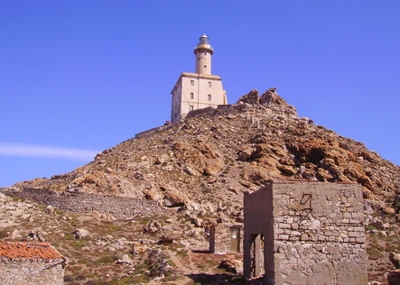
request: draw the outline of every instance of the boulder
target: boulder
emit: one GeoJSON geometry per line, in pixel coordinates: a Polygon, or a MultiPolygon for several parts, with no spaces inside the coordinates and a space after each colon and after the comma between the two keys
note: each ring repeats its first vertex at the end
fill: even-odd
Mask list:
{"type": "Polygon", "coordinates": [[[183,206],[186,200],[186,198],[182,195],[174,191],[169,191],[164,194],[164,205],[168,207],[176,207],[183,206]]]}
{"type": "Polygon", "coordinates": [[[146,261],[146,265],[147,263],[149,270],[150,268],[149,276],[152,277],[158,277],[171,276],[176,275],[176,274],[171,266],[169,265],[168,260],[168,256],[159,249],[149,249],[148,252],[148,258],[146,261]]]}
{"type": "Polygon", "coordinates": [[[247,94],[239,98],[239,101],[238,99],[237,104],[241,103],[254,104],[259,104],[259,100],[258,91],[256,90],[252,90],[247,94]]]}
{"type": "Polygon", "coordinates": [[[292,176],[296,174],[299,171],[292,166],[286,165],[277,165],[277,168],[280,170],[283,175],[288,176],[292,176]]]}
{"type": "Polygon", "coordinates": [[[145,194],[145,198],[149,200],[157,201],[163,198],[162,197],[162,196],[156,189],[152,188],[148,190],[145,194]]]}
{"type": "Polygon", "coordinates": [[[239,150],[238,151],[238,159],[241,161],[246,161],[250,159],[252,155],[254,150],[253,147],[247,146],[239,150]]]}
{"type": "Polygon", "coordinates": [[[295,108],[287,103],[282,97],[280,97],[276,91],[276,88],[271,88],[268,90],[260,96],[259,101],[261,104],[273,109],[283,114],[290,115],[297,117],[297,113],[295,108]]]}
{"type": "Polygon", "coordinates": [[[128,254],[123,254],[120,258],[116,260],[116,264],[129,264],[129,265],[133,264],[133,261],[128,254]]]}
{"type": "Polygon", "coordinates": [[[191,222],[193,224],[197,227],[202,227],[203,220],[198,217],[192,217],[191,222]]]}
{"type": "Polygon", "coordinates": [[[43,238],[43,233],[39,231],[35,231],[31,230],[28,235],[29,238],[40,241],[40,242],[44,242],[46,241],[44,237],[43,238]]]}
{"type": "Polygon", "coordinates": [[[199,173],[190,167],[186,165],[185,167],[184,165],[184,171],[190,175],[195,176],[199,176],[199,173]]]}
{"type": "Polygon", "coordinates": [[[90,232],[87,230],[83,228],[79,229],[74,230],[72,234],[74,235],[75,239],[80,239],[85,238],[90,236],[90,232]]]}
{"type": "Polygon", "coordinates": [[[55,210],[53,206],[49,205],[46,207],[46,212],[49,214],[54,214],[55,212],[55,210]]]}
{"type": "Polygon", "coordinates": [[[154,233],[159,232],[162,228],[161,224],[157,221],[150,221],[143,227],[144,232],[149,233],[154,233]]]}
{"type": "Polygon", "coordinates": [[[240,273],[242,271],[242,267],[241,262],[237,261],[238,260],[227,259],[223,259],[218,266],[219,269],[222,269],[226,271],[231,273],[236,274],[240,273]]]}
{"type": "Polygon", "coordinates": [[[156,243],[160,245],[161,244],[171,244],[175,243],[176,245],[176,239],[174,238],[172,233],[168,233],[168,235],[163,235],[159,241],[156,243]]]}
{"type": "Polygon", "coordinates": [[[206,159],[206,164],[203,173],[210,176],[218,174],[222,169],[223,168],[223,164],[221,160],[214,160],[208,159],[207,161],[206,159]]]}
{"type": "Polygon", "coordinates": [[[266,180],[270,178],[269,175],[268,171],[264,168],[255,166],[251,166],[246,168],[245,168],[242,174],[243,179],[253,183],[258,182],[260,182],[266,180]]]}
{"type": "Polygon", "coordinates": [[[155,164],[157,165],[160,164],[166,163],[170,158],[168,154],[164,153],[162,154],[156,158],[155,164]]]}

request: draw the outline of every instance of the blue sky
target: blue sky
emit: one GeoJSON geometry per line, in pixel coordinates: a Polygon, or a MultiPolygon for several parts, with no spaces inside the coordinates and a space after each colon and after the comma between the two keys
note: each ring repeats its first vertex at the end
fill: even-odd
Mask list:
{"type": "Polygon", "coordinates": [[[195,67],[193,50],[201,34],[206,32],[214,49],[212,73],[222,77],[229,103],[235,103],[238,98],[253,89],[263,92],[271,87],[276,87],[279,94],[290,104],[295,106],[300,116],[308,117],[343,136],[365,143],[368,148],[396,164],[400,164],[399,140],[400,70],[400,1],[352,1],[289,1],[115,1],[88,0],[82,1],[22,1],[0,2],[0,186],[7,186],[19,181],[65,173],[91,161],[97,153],[132,137],[137,133],[163,124],[170,116],[171,97],[170,92],[181,72],[193,72],[195,67]]]}

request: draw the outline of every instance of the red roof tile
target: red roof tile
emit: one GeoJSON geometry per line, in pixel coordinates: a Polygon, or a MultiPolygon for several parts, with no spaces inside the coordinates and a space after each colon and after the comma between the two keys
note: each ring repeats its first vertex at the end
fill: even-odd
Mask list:
{"type": "Polygon", "coordinates": [[[12,259],[21,258],[36,259],[36,258],[49,260],[52,259],[64,259],[58,252],[47,243],[41,242],[12,242],[0,241],[0,258],[8,258],[12,259]]]}

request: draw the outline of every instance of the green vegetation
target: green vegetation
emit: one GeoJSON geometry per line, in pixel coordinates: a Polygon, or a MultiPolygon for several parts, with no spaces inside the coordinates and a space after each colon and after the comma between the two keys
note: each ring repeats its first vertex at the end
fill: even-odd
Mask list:
{"type": "Polygon", "coordinates": [[[84,245],[85,245],[83,241],[81,240],[76,240],[72,242],[71,241],[71,245],[74,249],[78,250],[81,250],[84,245]]]}
{"type": "Polygon", "coordinates": [[[0,230],[0,239],[6,238],[8,235],[8,231],[6,230],[0,230]]]}
{"type": "Polygon", "coordinates": [[[94,264],[99,264],[112,263],[114,262],[114,258],[113,257],[108,255],[103,255],[105,256],[102,256],[94,262],[96,263],[94,264]]]}
{"type": "Polygon", "coordinates": [[[377,228],[376,227],[372,225],[368,225],[367,227],[366,225],[366,230],[368,231],[373,230],[377,230],[377,228]]]}

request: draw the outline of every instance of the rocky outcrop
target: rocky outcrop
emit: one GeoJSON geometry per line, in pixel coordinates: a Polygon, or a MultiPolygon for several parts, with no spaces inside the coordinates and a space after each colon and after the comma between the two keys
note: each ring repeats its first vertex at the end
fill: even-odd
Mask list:
{"type": "Polygon", "coordinates": [[[166,233],[164,227],[172,227],[179,222],[186,226],[169,231],[175,240],[186,244],[204,247],[206,225],[212,223],[229,226],[243,220],[243,192],[257,190],[270,179],[323,181],[335,183],[361,183],[365,200],[366,224],[369,234],[370,268],[379,268],[381,274],[389,269],[387,248],[392,250],[393,246],[382,247],[381,243],[398,243],[400,234],[396,226],[400,219],[400,168],[366,148],[364,144],[342,136],[321,126],[315,125],[311,119],[298,117],[296,109],[279,96],[275,88],[271,88],[260,96],[257,90],[253,90],[240,98],[236,104],[196,110],[189,113],[183,121],[153,129],[126,141],[97,155],[94,161],[69,173],[54,176],[50,179],[39,179],[18,183],[3,192],[21,199],[26,199],[54,207],[53,214],[60,208],[80,213],[95,212],[112,217],[125,220],[134,218],[167,215],[172,219],[169,223],[162,223],[163,229],[157,230],[150,226],[147,232],[141,224],[140,234],[153,235],[159,240],[166,233]]]}
{"type": "Polygon", "coordinates": [[[258,94],[258,90],[253,90],[248,93],[248,94],[241,97],[239,99],[237,102],[238,104],[242,103],[253,104],[258,104],[260,103],[260,99],[258,94]]]}
{"type": "Polygon", "coordinates": [[[149,270],[149,275],[152,277],[162,277],[174,275],[175,273],[171,265],[168,264],[168,256],[158,249],[149,249],[148,254],[148,258],[146,262],[148,266],[149,270]]]}

